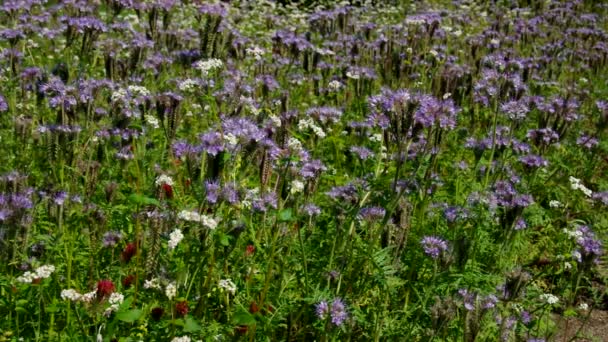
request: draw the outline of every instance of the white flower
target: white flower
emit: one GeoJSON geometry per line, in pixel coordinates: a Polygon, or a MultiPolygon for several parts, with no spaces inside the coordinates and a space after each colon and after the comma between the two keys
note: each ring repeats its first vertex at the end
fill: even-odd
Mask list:
{"type": "Polygon", "coordinates": [[[149,280],[145,280],[144,284],[144,288],[147,289],[156,289],[160,290],[161,288],[160,283],[158,278],[153,278],[149,280]]]}
{"type": "Polygon", "coordinates": [[[251,46],[253,47],[248,47],[246,50],[246,54],[249,55],[253,56],[254,59],[258,61],[261,60],[262,56],[265,52],[264,50],[257,46],[251,46]]]}
{"type": "Polygon", "coordinates": [[[165,291],[166,296],[171,300],[172,299],[176,296],[177,292],[177,288],[175,284],[176,283],[171,283],[166,286],[165,291]]]}
{"type": "Polygon", "coordinates": [[[110,296],[108,300],[109,303],[112,304],[121,304],[124,300],[124,295],[120,293],[117,292],[113,292],[110,296]]]}
{"type": "Polygon", "coordinates": [[[356,80],[360,79],[360,75],[355,73],[353,73],[350,71],[349,70],[346,74],[347,77],[352,79],[356,80]]]}
{"type": "Polygon", "coordinates": [[[211,70],[222,68],[224,64],[221,60],[217,59],[207,59],[209,60],[202,61],[202,60],[195,63],[194,66],[196,69],[200,70],[203,76],[207,76],[211,70]]]}
{"type": "Polygon", "coordinates": [[[201,215],[194,211],[191,211],[183,210],[178,214],[178,218],[185,221],[197,222],[201,222],[201,215]]]}
{"type": "Polygon", "coordinates": [[[294,180],[293,182],[292,180],[292,184],[290,192],[293,194],[299,193],[303,191],[304,189],[305,184],[302,182],[298,180],[294,180]]]}
{"type": "Polygon", "coordinates": [[[191,339],[187,336],[183,336],[181,337],[176,337],[171,340],[171,342],[191,342],[191,339]]]}
{"type": "Polygon", "coordinates": [[[297,138],[291,137],[288,140],[287,145],[289,149],[296,151],[300,151],[302,148],[302,144],[297,138]]]}
{"type": "Polygon", "coordinates": [[[128,91],[132,93],[133,95],[138,96],[147,97],[151,96],[151,95],[150,91],[146,88],[142,86],[135,85],[131,85],[129,86],[128,87],[128,91]]]}
{"type": "Polygon", "coordinates": [[[184,92],[190,92],[195,89],[198,86],[197,82],[191,79],[186,79],[178,84],[179,91],[180,90],[184,92]]]}
{"type": "Polygon", "coordinates": [[[170,235],[170,239],[168,243],[168,246],[170,250],[176,249],[175,248],[184,237],[180,229],[175,229],[170,235]]]}
{"type": "Polygon", "coordinates": [[[281,127],[282,123],[280,118],[278,116],[272,115],[270,116],[269,117],[270,121],[272,122],[275,127],[281,127]]]}
{"type": "Polygon", "coordinates": [[[237,145],[238,143],[238,139],[234,134],[230,133],[224,135],[224,139],[226,142],[227,143],[233,147],[237,145]]]}
{"type": "Polygon", "coordinates": [[[36,279],[44,279],[49,277],[55,271],[55,267],[52,265],[44,265],[39,267],[33,272],[27,271],[21,276],[17,277],[17,282],[28,283],[32,283],[36,279]]]}
{"type": "Polygon", "coordinates": [[[82,295],[75,290],[73,289],[66,289],[61,291],[61,295],[60,295],[63,300],[77,301],[81,299],[82,297],[82,295]]]}
{"type": "Polygon", "coordinates": [[[578,309],[583,311],[587,311],[589,309],[589,305],[586,303],[581,303],[580,305],[579,303],[578,309]]]}
{"type": "Polygon", "coordinates": [[[559,298],[556,296],[552,294],[542,294],[540,297],[540,299],[551,305],[559,302],[559,298]]]}
{"type": "Polygon", "coordinates": [[[154,128],[158,128],[160,127],[158,119],[151,115],[145,115],[145,118],[147,123],[154,128]]]}
{"type": "Polygon", "coordinates": [[[119,88],[112,93],[111,98],[111,102],[114,103],[118,102],[122,102],[126,101],[127,96],[127,92],[126,89],[123,88],[119,88]]]}
{"type": "Polygon", "coordinates": [[[172,178],[168,176],[163,174],[158,177],[155,182],[156,186],[161,186],[164,184],[168,184],[166,185],[173,186],[174,184],[174,182],[172,178]]]}
{"type": "Polygon", "coordinates": [[[91,303],[96,296],[96,291],[93,291],[86,293],[82,295],[80,300],[85,303],[91,303]]]}
{"type": "Polygon", "coordinates": [[[219,287],[234,295],[237,289],[235,284],[230,280],[232,279],[223,279],[219,281],[219,287]]]}
{"type": "Polygon", "coordinates": [[[562,203],[556,200],[552,200],[549,202],[549,206],[552,208],[557,208],[562,207],[562,203]]]}
{"type": "Polygon", "coordinates": [[[375,142],[382,142],[383,138],[383,135],[380,133],[375,133],[377,134],[372,134],[369,138],[370,141],[375,142]]]}
{"type": "Polygon", "coordinates": [[[572,268],[572,264],[569,262],[564,262],[564,269],[568,270],[572,268]]]}
{"type": "Polygon", "coordinates": [[[200,221],[203,225],[212,230],[213,230],[217,227],[218,223],[219,222],[215,219],[209,216],[205,215],[201,215],[201,221],[200,221]]]}
{"type": "Polygon", "coordinates": [[[333,91],[337,91],[341,88],[343,87],[342,83],[336,80],[334,80],[330,82],[329,81],[328,88],[333,91]]]}

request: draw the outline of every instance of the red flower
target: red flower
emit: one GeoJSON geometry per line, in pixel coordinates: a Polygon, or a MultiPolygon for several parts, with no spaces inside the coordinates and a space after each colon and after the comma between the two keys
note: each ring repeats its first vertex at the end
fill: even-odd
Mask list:
{"type": "Polygon", "coordinates": [[[115,291],[115,286],[111,280],[105,279],[104,280],[100,280],[97,285],[97,297],[101,299],[107,296],[108,296],[115,291]]]}
{"type": "Polygon", "coordinates": [[[135,275],[128,275],[127,277],[123,279],[122,284],[125,289],[129,288],[135,281],[135,275]]]}
{"type": "Polygon", "coordinates": [[[128,243],[125,248],[121,254],[121,259],[126,263],[128,263],[133,257],[136,253],[136,247],[135,243],[128,243]]]}
{"type": "Polygon", "coordinates": [[[250,313],[254,314],[258,312],[259,310],[259,308],[256,302],[255,301],[251,301],[249,309],[250,313]]]}
{"type": "Polygon", "coordinates": [[[184,316],[188,313],[189,309],[187,301],[176,302],[175,308],[178,315],[183,317],[184,316]]]}
{"type": "Polygon", "coordinates": [[[250,256],[254,254],[255,250],[255,246],[250,244],[246,248],[246,253],[245,251],[246,256],[250,256]]]}
{"type": "Polygon", "coordinates": [[[173,190],[171,186],[171,185],[164,183],[163,185],[162,183],[162,188],[164,191],[165,195],[168,199],[172,199],[173,197],[173,190]]]}

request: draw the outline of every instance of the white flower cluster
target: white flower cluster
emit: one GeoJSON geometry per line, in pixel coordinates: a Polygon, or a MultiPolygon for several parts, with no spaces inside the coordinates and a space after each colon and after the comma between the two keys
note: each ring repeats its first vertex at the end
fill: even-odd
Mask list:
{"type": "Polygon", "coordinates": [[[171,300],[176,296],[177,292],[177,287],[175,283],[171,283],[167,285],[165,289],[165,295],[171,300]]]}
{"type": "Polygon", "coordinates": [[[145,115],[145,119],[147,123],[151,126],[156,129],[160,127],[160,123],[158,119],[155,117],[151,115],[145,115]]]}
{"type": "Polygon", "coordinates": [[[84,294],[81,294],[74,289],[66,289],[62,291],[60,295],[63,300],[69,300],[73,302],[78,301],[80,301],[86,303],[90,303],[96,296],[96,291],[92,291],[84,294]]]}
{"type": "Polygon", "coordinates": [[[235,284],[233,283],[231,279],[223,279],[219,281],[219,287],[224,290],[234,295],[237,289],[235,284]]]}
{"type": "Polygon", "coordinates": [[[118,311],[119,305],[123,303],[124,299],[124,295],[121,294],[121,293],[115,292],[110,295],[108,301],[110,305],[104,312],[104,314],[106,317],[111,315],[111,313],[118,311]]]}
{"type": "Polygon", "coordinates": [[[301,192],[304,190],[305,184],[301,181],[297,180],[293,180],[295,181],[292,181],[290,192],[292,194],[296,194],[301,192]]]}
{"type": "Polygon", "coordinates": [[[202,60],[195,63],[194,67],[199,70],[200,70],[203,76],[207,76],[208,75],[210,71],[217,69],[222,68],[224,64],[221,60],[217,59],[207,59],[209,60],[202,61],[202,60]]]}
{"type": "Polygon", "coordinates": [[[191,342],[191,339],[187,336],[182,336],[180,337],[176,337],[171,340],[171,342],[191,342]]]}
{"type": "Polygon", "coordinates": [[[166,185],[173,186],[174,184],[174,182],[172,178],[168,176],[163,174],[158,177],[155,182],[156,186],[161,186],[164,184],[168,184],[166,185]]]}
{"type": "Polygon", "coordinates": [[[558,208],[563,206],[564,205],[560,202],[556,200],[552,200],[549,202],[549,206],[552,208],[558,208]]]}
{"type": "Polygon", "coordinates": [[[132,95],[134,97],[147,97],[151,96],[151,92],[146,88],[142,86],[134,85],[130,85],[129,87],[128,85],[128,90],[132,95]]]}
{"type": "Polygon", "coordinates": [[[125,102],[128,94],[126,89],[122,88],[119,88],[112,93],[111,97],[111,101],[112,103],[121,102],[125,102]]]}
{"type": "Polygon", "coordinates": [[[149,280],[145,280],[144,285],[144,289],[156,289],[160,290],[161,288],[160,282],[158,278],[153,278],[149,280]]]}
{"type": "Polygon", "coordinates": [[[224,135],[224,139],[227,144],[232,148],[236,147],[238,143],[238,139],[234,134],[230,133],[224,135]]]}
{"type": "Polygon", "coordinates": [[[212,230],[216,228],[218,224],[218,220],[210,216],[200,214],[194,211],[183,210],[178,214],[178,218],[185,221],[196,222],[200,222],[204,226],[212,230]]]}
{"type": "Polygon", "coordinates": [[[576,240],[582,238],[583,234],[583,232],[577,229],[571,230],[564,228],[563,231],[566,234],[570,237],[576,240]]]}
{"type": "Polygon", "coordinates": [[[198,87],[198,83],[194,80],[190,79],[185,79],[185,80],[179,83],[178,86],[179,90],[183,91],[184,92],[191,92],[196,88],[198,87]]]}
{"type": "Polygon", "coordinates": [[[360,74],[351,72],[352,71],[348,71],[346,74],[347,77],[351,79],[357,80],[361,78],[360,74]]]}
{"type": "Polygon", "coordinates": [[[33,272],[27,271],[21,276],[17,277],[17,282],[28,283],[32,283],[36,279],[44,279],[49,277],[55,271],[55,267],[52,265],[44,265],[39,267],[33,272]]]}
{"type": "Polygon", "coordinates": [[[540,299],[550,305],[555,304],[559,302],[559,298],[556,296],[552,294],[542,294],[540,297],[540,299]]]}
{"type": "Polygon", "coordinates": [[[578,307],[579,310],[586,311],[589,309],[589,305],[586,303],[580,303],[578,307]]]}
{"type": "Polygon", "coordinates": [[[313,119],[311,118],[302,118],[298,123],[298,129],[299,131],[303,131],[310,128],[319,138],[324,138],[326,135],[322,128],[316,125],[313,119]]]}
{"type": "Polygon", "coordinates": [[[344,85],[340,82],[336,80],[331,80],[333,81],[329,82],[328,87],[330,90],[335,92],[342,88],[343,86],[344,85]]]}
{"type": "Polygon", "coordinates": [[[179,243],[184,237],[180,229],[175,229],[170,235],[170,239],[168,243],[168,246],[170,250],[172,250],[176,248],[176,247],[179,243]]]}
{"type": "Polygon", "coordinates": [[[587,197],[591,197],[592,193],[592,191],[586,187],[581,183],[581,180],[571,176],[569,178],[571,184],[571,188],[574,190],[581,190],[587,197]]]}
{"type": "Polygon", "coordinates": [[[249,55],[253,56],[253,58],[257,61],[261,60],[262,56],[265,52],[263,49],[257,46],[251,46],[253,47],[248,47],[246,50],[246,54],[249,55]]]}

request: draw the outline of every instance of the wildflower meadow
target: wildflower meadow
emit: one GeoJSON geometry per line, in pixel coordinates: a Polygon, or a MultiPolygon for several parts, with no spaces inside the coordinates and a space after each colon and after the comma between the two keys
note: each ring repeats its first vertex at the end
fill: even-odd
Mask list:
{"type": "Polygon", "coordinates": [[[599,317],[608,317],[608,273],[604,247],[608,226],[608,6],[604,1],[506,0],[490,1],[444,0],[328,1],[76,0],[0,0],[0,285],[0,341],[526,341],[608,341],[608,330],[587,329],[599,317]]]}

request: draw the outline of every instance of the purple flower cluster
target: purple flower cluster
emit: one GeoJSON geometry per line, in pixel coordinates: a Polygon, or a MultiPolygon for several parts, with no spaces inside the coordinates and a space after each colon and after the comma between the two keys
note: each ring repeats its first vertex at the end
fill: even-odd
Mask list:
{"type": "Polygon", "coordinates": [[[442,253],[447,252],[448,248],[448,245],[446,241],[438,237],[432,236],[426,236],[421,240],[421,244],[423,248],[425,253],[429,256],[434,259],[438,259],[442,253]]]}
{"type": "Polygon", "coordinates": [[[335,298],[331,303],[331,304],[324,300],[316,304],[316,314],[319,319],[324,320],[330,317],[332,323],[336,326],[342,326],[348,318],[348,313],[345,302],[340,298],[335,298]]]}

